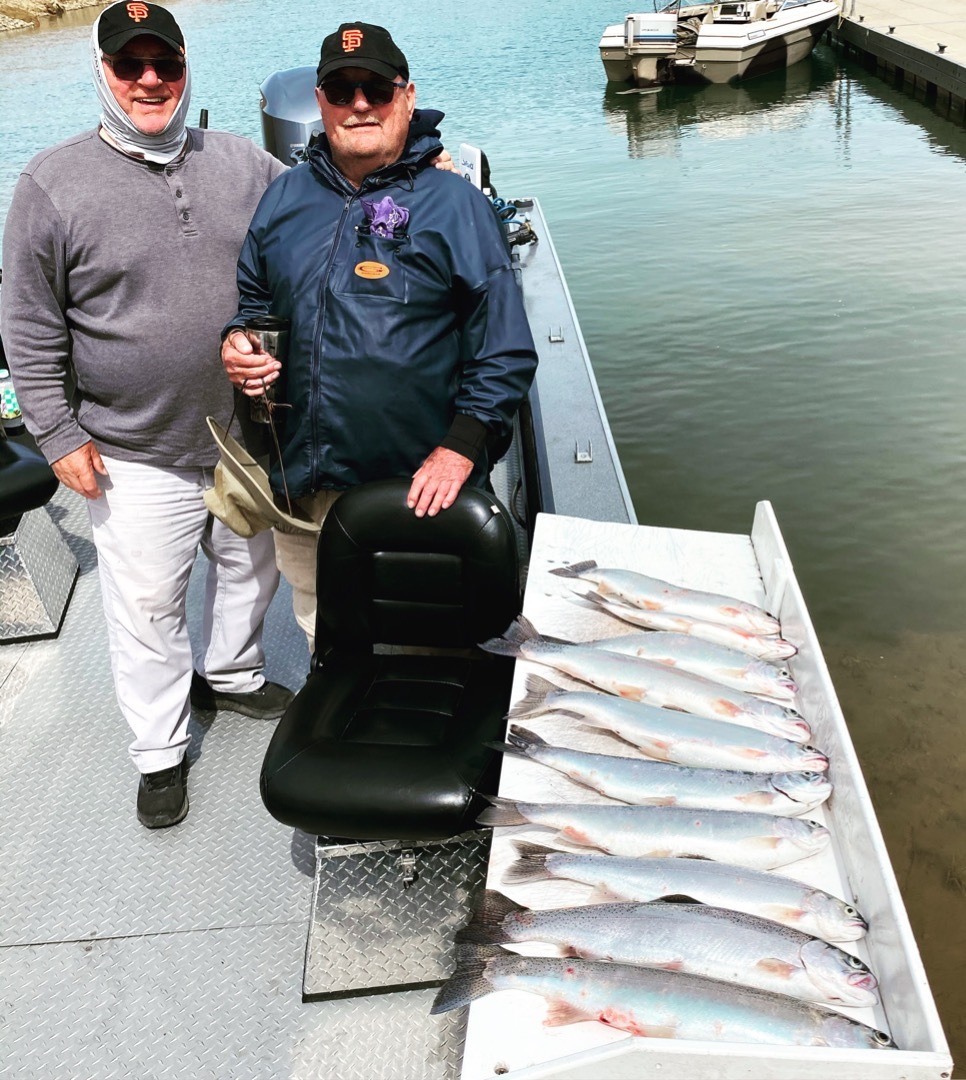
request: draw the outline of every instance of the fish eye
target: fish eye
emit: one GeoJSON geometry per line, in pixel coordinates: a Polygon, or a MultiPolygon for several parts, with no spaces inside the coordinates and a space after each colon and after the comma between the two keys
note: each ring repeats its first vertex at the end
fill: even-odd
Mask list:
{"type": "Polygon", "coordinates": [[[779,677],[786,678],[790,676],[790,672],[787,667],[783,667],[778,669],[778,673],[779,677]]]}
{"type": "Polygon", "coordinates": [[[845,914],[851,917],[857,917],[858,913],[857,909],[849,905],[846,905],[844,911],[845,909],[845,914]]]}
{"type": "Polygon", "coordinates": [[[892,1039],[887,1033],[877,1030],[873,1032],[873,1037],[881,1046],[892,1046],[892,1039]]]}
{"type": "Polygon", "coordinates": [[[811,782],[819,778],[820,774],[812,772],[804,772],[801,774],[804,780],[811,782]]]}
{"type": "Polygon", "coordinates": [[[864,962],[859,957],[849,954],[848,957],[848,965],[854,970],[860,970],[865,971],[867,968],[864,962]]]}

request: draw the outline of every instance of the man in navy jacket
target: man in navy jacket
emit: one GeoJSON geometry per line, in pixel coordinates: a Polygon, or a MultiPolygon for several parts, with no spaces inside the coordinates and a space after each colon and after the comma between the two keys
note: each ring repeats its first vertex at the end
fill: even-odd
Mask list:
{"type": "MultiPolygon", "coordinates": [[[[488,475],[487,445],[504,439],[533,378],[537,358],[501,226],[487,198],[456,174],[435,170],[430,163],[440,152],[437,112],[417,110],[406,58],[383,27],[347,22],[323,41],[316,93],[326,134],[304,162],[273,182],[253,218],[238,264],[239,312],[228,326],[221,357],[231,380],[254,396],[276,381],[281,459],[289,494],[318,521],[341,490],[368,480],[412,476],[408,502],[418,516],[448,509],[464,483],[481,486],[488,475]],[[255,348],[241,328],[247,318],[271,313],[291,321],[288,355],[284,367],[255,348]]],[[[315,540],[276,532],[278,564],[294,588],[296,617],[310,639],[314,630],[315,540]]],[[[271,474],[274,491],[284,490],[278,463],[271,474]]]]}

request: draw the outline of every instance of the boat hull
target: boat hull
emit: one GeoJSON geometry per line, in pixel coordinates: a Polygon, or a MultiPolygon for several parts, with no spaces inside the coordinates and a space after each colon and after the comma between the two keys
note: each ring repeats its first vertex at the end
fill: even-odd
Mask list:
{"type": "Polygon", "coordinates": [[[707,23],[702,25],[694,47],[689,50],[681,46],[674,52],[659,55],[625,47],[623,29],[621,24],[607,27],[599,43],[599,51],[608,82],[647,86],[668,83],[729,83],[743,80],[786,68],[807,58],[835,18],[837,11],[833,3],[814,5],[818,10],[809,11],[810,4],[800,9],[800,14],[777,25],[760,20],[745,24],[707,23]]]}

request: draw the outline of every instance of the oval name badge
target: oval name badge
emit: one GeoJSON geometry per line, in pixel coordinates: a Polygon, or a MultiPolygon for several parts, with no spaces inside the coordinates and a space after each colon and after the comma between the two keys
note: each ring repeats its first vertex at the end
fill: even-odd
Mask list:
{"type": "Polygon", "coordinates": [[[364,261],[357,264],[354,269],[354,273],[358,276],[367,279],[378,279],[387,277],[390,272],[390,268],[384,264],[374,261],[364,261]]]}

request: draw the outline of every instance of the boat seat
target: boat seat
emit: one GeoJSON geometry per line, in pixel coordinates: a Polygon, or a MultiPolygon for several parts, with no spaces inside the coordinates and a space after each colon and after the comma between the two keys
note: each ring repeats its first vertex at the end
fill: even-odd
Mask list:
{"type": "Polygon", "coordinates": [[[0,435],[0,535],[6,535],[14,530],[23,514],[45,505],[56,491],[59,483],[52,469],[39,451],[0,435]]]}
{"type": "Polygon", "coordinates": [[[482,653],[476,643],[503,632],[520,608],[517,546],[509,515],[490,492],[464,488],[453,506],[434,517],[417,518],[405,502],[411,481],[400,479],[362,485],[343,494],[329,512],[321,530],[318,549],[317,664],[277,725],[261,770],[261,795],[268,810],[277,820],[316,835],[355,840],[427,841],[455,837],[472,827],[485,802],[481,795],[497,790],[500,755],[484,744],[502,738],[513,673],[513,660],[482,653]]]}

